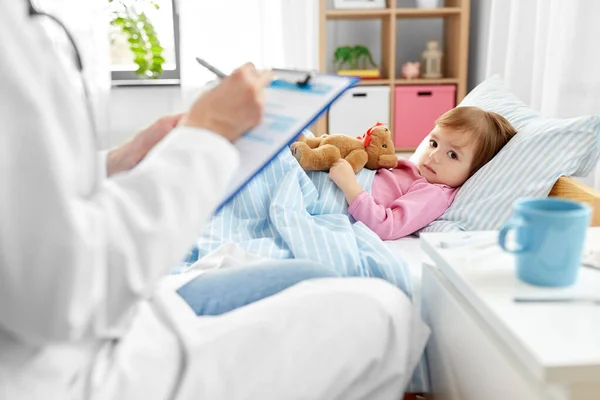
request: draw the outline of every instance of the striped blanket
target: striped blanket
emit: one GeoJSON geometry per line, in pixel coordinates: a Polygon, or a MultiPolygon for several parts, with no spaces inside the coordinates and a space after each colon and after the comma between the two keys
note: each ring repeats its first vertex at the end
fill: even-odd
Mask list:
{"type": "MultiPolygon", "coordinates": [[[[226,243],[235,243],[247,251],[264,257],[309,259],[330,266],[343,276],[378,277],[393,283],[412,298],[412,281],[405,262],[400,256],[389,249],[378,236],[362,223],[354,220],[347,212],[347,205],[343,194],[324,172],[305,172],[286,147],[274,160],[209,221],[183,266],[189,265],[226,243]]],[[[407,391],[412,392],[429,392],[426,361],[424,357],[416,369],[407,391]]],[[[364,190],[370,191],[375,172],[363,168],[356,176],[364,190]]]]}
{"type": "MultiPolygon", "coordinates": [[[[362,223],[354,221],[347,211],[347,204],[342,193],[324,172],[305,172],[286,147],[274,160],[225,206],[213,218],[205,228],[193,251],[194,257],[202,257],[226,243],[233,242],[247,251],[264,257],[309,259],[330,266],[343,276],[379,277],[394,284],[410,296],[412,291],[410,276],[404,261],[383,244],[380,238],[362,223]]],[[[370,190],[375,171],[363,169],[356,175],[363,188],[370,190]]],[[[190,263],[196,260],[188,259],[190,263]]]]}

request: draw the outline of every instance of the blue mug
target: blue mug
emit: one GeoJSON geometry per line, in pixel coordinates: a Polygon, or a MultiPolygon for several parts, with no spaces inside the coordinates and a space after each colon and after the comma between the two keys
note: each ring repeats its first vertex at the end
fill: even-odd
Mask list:
{"type": "Polygon", "coordinates": [[[568,286],[575,283],[583,254],[585,237],[591,216],[591,207],[583,203],[555,198],[525,198],[516,200],[513,206],[513,214],[510,220],[505,223],[499,234],[499,244],[505,251],[516,254],[517,277],[523,281],[535,285],[557,287],[568,286]],[[508,232],[515,230],[515,248],[507,247],[506,239],[508,232]]]}

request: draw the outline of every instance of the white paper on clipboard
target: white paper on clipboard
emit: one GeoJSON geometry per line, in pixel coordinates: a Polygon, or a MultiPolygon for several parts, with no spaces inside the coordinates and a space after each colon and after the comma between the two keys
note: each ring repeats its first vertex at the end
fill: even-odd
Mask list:
{"type": "Polygon", "coordinates": [[[344,92],[356,84],[359,78],[331,75],[316,75],[311,79],[309,84],[301,86],[287,80],[275,80],[265,89],[266,93],[265,113],[261,123],[243,136],[234,143],[240,154],[240,165],[239,169],[228,185],[223,201],[218,209],[222,207],[258,173],[285,147],[289,145],[307,128],[344,92]]]}

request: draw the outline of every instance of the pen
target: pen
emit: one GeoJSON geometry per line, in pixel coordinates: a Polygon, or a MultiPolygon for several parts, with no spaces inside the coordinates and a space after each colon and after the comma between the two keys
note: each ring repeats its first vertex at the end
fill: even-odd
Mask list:
{"type": "MultiPolygon", "coordinates": [[[[295,76],[298,79],[293,79],[293,83],[294,83],[300,87],[306,87],[314,76],[315,75],[313,71],[307,71],[276,68],[271,69],[280,78],[275,78],[281,80],[282,76],[289,75],[295,76]]],[[[228,76],[220,70],[204,60],[196,56],[196,61],[201,65],[206,68],[218,77],[218,78],[223,79],[228,76]]]]}
{"type": "Polygon", "coordinates": [[[227,77],[227,74],[224,73],[204,60],[198,57],[196,57],[196,61],[201,65],[203,66],[216,75],[218,78],[223,79],[227,77]]]}

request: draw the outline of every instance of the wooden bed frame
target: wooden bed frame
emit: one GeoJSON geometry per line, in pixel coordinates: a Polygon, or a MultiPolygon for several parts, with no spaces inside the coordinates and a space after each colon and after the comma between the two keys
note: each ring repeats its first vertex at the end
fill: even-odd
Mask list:
{"type": "Polygon", "coordinates": [[[557,180],[550,193],[549,196],[562,198],[584,202],[591,206],[593,211],[591,222],[591,226],[600,226],[600,191],[592,188],[571,178],[566,177],[562,177],[557,180]]]}

